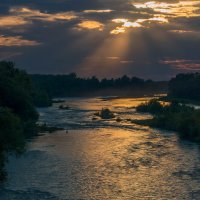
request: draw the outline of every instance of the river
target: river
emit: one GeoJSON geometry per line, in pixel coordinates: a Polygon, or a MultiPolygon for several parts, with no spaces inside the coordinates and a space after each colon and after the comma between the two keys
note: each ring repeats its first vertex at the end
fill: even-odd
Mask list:
{"type": "Polygon", "coordinates": [[[52,107],[39,109],[40,115],[40,122],[44,122],[50,125],[64,128],[68,131],[59,131],[52,133],[44,133],[28,142],[27,150],[22,156],[18,157],[11,156],[7,165],[8,179],[4,184],[0,186],[0,200],[92,200],[178,200],[189,199],[200,200],[200,150],[197,144],[184,141],[180,141],[175,133],[150,128],[145,126],[141,126],[131,123],[129,119],[142,119],[151,117],[152,116],[137,113],[133,107],[149,98],[126,98],[122,99],[108,98],[65,98],[65,104],[69,106],[68,110],[59,109],[60,103],[56,103],[52,107]],[[114,111],[116,118],[119,117],[123,120],[119,123],[115,119],[109,120],[103,120],[94,118],[94,113],[103,107],[107,107],[114,111]]]}

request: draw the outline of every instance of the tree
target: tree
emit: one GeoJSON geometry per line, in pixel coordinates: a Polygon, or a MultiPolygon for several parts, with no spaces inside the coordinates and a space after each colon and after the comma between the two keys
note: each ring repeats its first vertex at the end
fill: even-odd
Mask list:
{"type": "Polygon", "coordinates": [[[34,90],[32,86],[31,80],[25,71],[19,70],[14,67],[14,63],[4,61],[0,63],[0,178],[2,181],[6,174],[4,170],[4,166],[6,159],[6,155],[11,152],[15,153],[19,153],[23,151],[25,143],[25,138],[36,133],[36,122],[38,118],[38,114],[36,110],[33,102],[33,98],[34,90]]]}

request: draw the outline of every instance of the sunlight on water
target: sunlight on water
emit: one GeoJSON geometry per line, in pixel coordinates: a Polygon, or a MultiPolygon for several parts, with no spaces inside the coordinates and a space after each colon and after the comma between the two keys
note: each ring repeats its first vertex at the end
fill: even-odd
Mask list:
{"type": "Polygon", "coordinates": [[[184,142],[180,142],[175,134],[146,127],[133,124],[125,120],[128,118],[133,119],[152,117],[148,115],[141,115],[135,112],[134,106],[148,99],[120,99],[98,98],[67,98],[65,104],[69,106],[69,110],[62,110],[58,109],[59,103],[50,108],[40,109],[41,116],[40,121],[58,125],[69,130],[68,133],[61,131],[50,134],[44,134],[36,138],[29,143],[27,151],[22,157],[18,158],[11,157],[7,167],[9,175],[8,181],[0,191],[0,200],[15,199],[20,200],[35,199],[39,200],[48,199],[58,200],[77,199],[103,199],[107,200],[148,199],[157,200],[176,199],[180,200],[185,199],[199,199],[200,191],[200,158],[199,147],[195,144],[184,142]],[[94,112],[101,109],[103,107],[108,107],[123,119],[121,123],[114,120],[92,120],[94,112]]]}

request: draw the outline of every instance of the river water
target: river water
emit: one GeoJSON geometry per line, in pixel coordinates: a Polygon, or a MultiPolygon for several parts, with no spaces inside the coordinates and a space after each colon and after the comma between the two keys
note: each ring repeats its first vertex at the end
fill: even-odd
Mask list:
{"type": "Polygon", "coordinates": [[[65,128],[68,132],[64,131],[42,134],[28,143],[26,152],[21,156],[16,158],[11,156],[7,165],[8,177],[8,181],[0,186],[0,200],[78,200],[82,199],[87,200],[138,200],[142,199],[147,200],[167,200],[200,199],[200,150],[198,145],[188,142],[179,140],[175,133],[154,129],[130,123],[130,119],[142,119],[152,117],[148,115],[142,115],[136,112],[134,107],[148,98],[139,99],[81,98],[67,98],[64,104],[69,105],[70,110],[62,110],[58,108],[61,103],[54,104],[52,107],[48,108],[39,109],[40,115],[40,122],[44,122],[50,125],[65,128]],[[123,121],[94,119],[94,113],[103,107],[108,107],[115,112],[116,118],[120,117],[123,121]]]}

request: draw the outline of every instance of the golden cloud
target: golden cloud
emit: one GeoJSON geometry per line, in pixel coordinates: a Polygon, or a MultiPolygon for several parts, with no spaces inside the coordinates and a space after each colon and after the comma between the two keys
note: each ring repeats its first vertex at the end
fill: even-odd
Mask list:
{"type": "Polygon", "coordinates": [[[0,46],[4,46],[8,47],[15,46],[21,47],[19,46],[35,46],[40,45],[40,43],[36,41],[30,40],[25,39],[20,36],[6,36],[0,35],[0,46]]]}
{"type": "Polygon", "coordinates": [[[14,7],[9,10],[9,16],[1,16],[0,19],[0,27],[3,28],[20,26],[30,24],[32,24],[33,20],[37,20],[49,22],[62,21],[66,21],[71,20],[77,18],[76,14],[73,12],[63,12],[51,14],[47,13],[40,12],[39,10],[36,10],[23,7],[19,8],[20,7],[14,7]]]}
{"type": "Polygon", "coordinates": [[[109,13],[113,11],[114,10],[106,9],[104,10],[85,10],[82,12],[87,13],[109,13]]]}
{"type": "Polygon", "coordinates": [[[146,8],[154,10],[155,12],[159,12],[165,14],[166,14],[167,17],[189,17],[200,16],[200,14],[196,12],[199,10],[199,4],[200,4],[199,0],[187,0],[185,1],[180,1],[176,3],[167,3],[163,2],[149,1],[142,3],[133,3],[133,6],[139,9],[144,9],[146,8]]]}
{"type": "Polygon", "coordinates": [[[109,33],[114,34],[118,34],[126,32],[126,29],[129,28],[140,28],[145,26],[141,23],[147,22],[152,23],[150,22],[164,23],[168,23],[168,19],[166,19],[166,18],[159,15],[153,15],[155,16],[147,19],[138,19],[133,22],[132,22],[127,19],[120,18],[114,19],[113,18],[112,22],[123,24],[122,25],[117,27],[109,33]]]}
{"type": "Polygon", "coordinates": [[[28,20],[27,22],[24,18],[17,16],[3,16],[5,17],[0,17],[0,26],[1,28],[5,27],[3,28],[8,27],[19,26],[23,25],[28,24],[28,20]]]}
{"type": "Polygon", "coordinates": [[[117,35],[115,34],[125,33],[127,28],[137,28],[144,27],[139,23],[137,21],[133,22],[128,21],[128,19],[119,18],[117,19],[113,19],[112,22],[119,23],[123,25],[117,27],[109,33],[113,34],[117,35]]]}
{"type": "Polygon", "coordinates": [[[69,12],[51,13],[44,13],[37,10],[26,8],[22,7],[24,8],[11,8],[10,10],[10,14],[17,16],[19,16],[25,19],[39,20],[44,21],[50,21],[50,22],[58,20],[71,20],[77,18],[77,17],[74,12],[69,12]]]}
{"type": "Polygon", "coordinates": [[[119,62],[122,64],[130,64],[134,62],[133,60],[123,60],[119,62]]]}
{"type": "Polygon", "coordinates": [[[87,20],[88,21],[83,21],[78,24],[78,28],[81,29],[91,29],[89,30],[93,29],[96,29],[100,31],[102,31],[104,27],[105,26],[101,23],[97,21],[87,20]]]}

